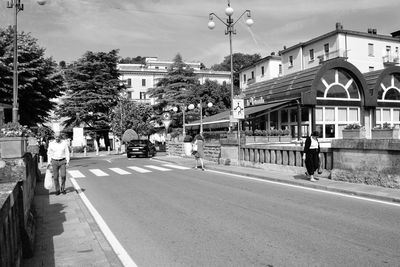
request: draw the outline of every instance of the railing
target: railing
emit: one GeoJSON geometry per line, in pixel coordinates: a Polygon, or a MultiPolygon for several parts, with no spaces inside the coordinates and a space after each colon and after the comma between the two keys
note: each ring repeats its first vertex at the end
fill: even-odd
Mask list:
{"type": "MultiPolygon", "coordinates": [[[[13,177],[10,179],[0,179],[7,182],[0,183],[0,266],[20,266],[21,258],[31,256],[33,252],[34,230],[34,218],[31,209],[38,172],[38,159],[36,154],[33,158],[30,153],[26,153],[22,159],[16,159],[16,161],[23,161],[24,165],[20,162],[16,164],[14,159],[11,163],[6,162],[6,168],[11,168],[11,173],[6,174],[13,177]],[[11,167],[9,166],[18,165],[22,165],[19,167],[11,167]]],[[[3,171],[2,175],[6,175],[3,171]]]]}
{"type": "Polygon", "coordinates": [[[383,63],[385,64],[394,65],[399,63],[399,55],[389,54],[384,56],[383,57],[383,63]]]}
{"type": "Polygon", "coordinates": [[[322,55],[318,56],[318,58],[320,62],[321,63],[328,60],[341,57],[347,58],[348,56],[348,50],[339,49],[334,51],[333,51],[326,53],[325,53],[322,55]]]}
{"type": "MultiPolygon", "coordinates": [[[[303,154],[303,147],[299,145],[244,145],[240,147],[240,151],[241,161],[248,161],[252,163],[267,163],[280,165],[300,167],[304,167],[304,162],[302,158],[303,154]]],[[[321,148],[320,158],[321,164],[322,169],[331,170],[332,168],[333,156],[330,148],[321,148]]]]}

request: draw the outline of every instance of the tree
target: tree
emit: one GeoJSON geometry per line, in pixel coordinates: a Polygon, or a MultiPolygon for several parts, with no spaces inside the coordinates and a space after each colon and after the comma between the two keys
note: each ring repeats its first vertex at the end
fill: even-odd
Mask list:
{"type": "MultiPolygon", "coordinates": [[[[240,85],[238,73],[240,70],[253,64],[257,61],[261,59],[261,58],[260,54],[253,54],[253,55],[238,53],[234,53],[232,56],[233,60],[234,82],[234,86],[236,87],[240,87],[240,85]]],[[[213,65],[210,69],[217,71],[231,71],[230,62],[230,55],[225,57],[222,63],[213,65]]]]}
{"type": "Polygon", "coordinates": [[[112,50],[109,52],[100,52],[96,53],[88,51],[79,59],[66,67],[64,71],[66,80],[67,91],[62,103],[56,112],[58,116],[67,118],[63,123],[65,127],[79,126],[83,123],[91,130],[98,142],[102,135],[105,141],[105,145],[109,147],[109,141],[108,134],[111,122],[110,115],[113,107],[117,105],[121,91],[124,87],[119,80],[119,73],[117,69],[118,50],[112,50]]]}
{"type": "Polygon", "coordinates": [[[135,102],[125,98],[121,98],[119,103],[115,106],[111,115],[111,126],[114,134],[121,137],[126,130],[131,129],[141,136],[148,136],[154,133],[153,118],[153,114],[154,114],[152,106],[147,104],[135,102]]]}
{"type": "Polygon", "coordinates": [[[123,64],[145,64],[145,61],[146,57],[136,56],[138,57],[132,58],[128,57],[124,58],[121,58],[118,63],[123,64]]]}
{"type": "MultiPolygon", "coordinates": [[[[56,104],[51,100],[61,96],[64,89],[64,80],[60,69],[52,58],[44,58],[45,49],[40,47],[37,43],[37,39],[33,38],[29,33],[18,33],[18,86],[19,122],[24,125],[32,126],[46,121],[50,111],[55,108],[56,104]]],[[[13,100],[13,28],[9,27],[5,29],[0,28],[0,96],[1,102],[11,105],[13,100]]]]}
{"type": "Polygon", "coordinates": [[[156,112],[159,114],[166,109],[177,105],[184,105],[188,103],[188,98],[189,94],[197,89],[200,85],[200,84],[194,70],[184,63],[180,54],[177,54],[174,59],[174,62],[169,68],[166,76],[159,81],[154,88],[149,88],[148,92],[150,96],[156,99],[156,103],[154,107],[156,112]]]}

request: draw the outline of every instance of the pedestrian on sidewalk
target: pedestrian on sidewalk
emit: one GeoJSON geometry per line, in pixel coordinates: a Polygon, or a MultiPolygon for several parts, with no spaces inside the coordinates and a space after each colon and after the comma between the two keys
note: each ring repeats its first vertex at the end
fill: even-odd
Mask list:
{"type": "Polygon", "coordinates": [[[66,167],[69,165],[70,157],[69,147],[66,141],[61,139],[61,132],[56,132],[54,136],[55,139],[49,143],[47,158],[48,156],[48,162],[47,167],[52,166],[53,177],[56,193],[57,196],[61,193],[66,194],[65,188],[66,176],[66,167]],[[59,178],[61,175],[61,188],[60,185],[59,178]]]}
{"type": "Polygon", "coordinates": [[[318,178],[314,178],[314,174],[319,168],[319,164],[320,164],[319,160],[320,146],[318,139],[319,133],[318,131],[313,131],[311,135],[306,138],[305,144],[303,158],[305,161],[305,165],[307,170],[306,175],[309,176],[309,180],[313,182],[315,182],[318,178]]]}
{"type": "Polygon", "coordinates": [[[204,164],[203,160],[204,156],[204,149],[203,147],[204,143],[203,139],[204,140],[202,136],[198,134],[198,135],[195,136],[193,145],[192,146],[192,153],[194,156],[196,160],[196,164],[195,168],[198,168],[199,164],[198,164],[200,160],[201,168],[204,172],[204,164]]]}

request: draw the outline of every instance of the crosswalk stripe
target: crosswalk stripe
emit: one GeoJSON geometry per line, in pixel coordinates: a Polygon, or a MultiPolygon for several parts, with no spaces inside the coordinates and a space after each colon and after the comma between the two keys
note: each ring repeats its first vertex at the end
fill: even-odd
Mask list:
{"type": "Polygon", "coordinates": [[[131,173],[120,168],[109,168],[110,170],[116,172],[118,174],[122,175],[126,175],[131,174],[131,173]]]}
{"type": "Polygon", "coordinates": [[[146,167],[157,170],[162,171],[171,171],[171,169],[169,169],[157,166],[151,165],[145,165],[145,167],[146,167]]]}
{"type": "Polygon", "coordinates": [[[142,168],[134,166],[129,166],[128,168],[140,173],[147,173],[152,172],[152,171],[142,168]]]}
{"type": "Polygon", "coordinates": [[[109,176],[108,174],[99,169],[90,169],[91,172],[97,176],[109,176]]]}
{"type": "Polygon", "coordinates": [[[79,171],[77,170],[68,170],[68,172],[71,176],[73,178],[83,178],[86,176],[84,175],[79,171]]]}
{"type": "Polygon", "coordinates": [[[189,169],[191,168],[177,165],[167,164],[163,164],[163,166],[176,169],[185,170],[189,169]]]}

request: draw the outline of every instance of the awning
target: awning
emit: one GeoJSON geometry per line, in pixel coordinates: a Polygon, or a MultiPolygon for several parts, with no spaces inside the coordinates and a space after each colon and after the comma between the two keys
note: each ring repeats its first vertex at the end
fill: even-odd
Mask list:
{"type": "MultiPolygon", "coordinates": [[[[280,101],[276,101],[253,106],[249,106],[245,107],[245,116],[247,120],[251,114],[251,118],[262,116],[269,113],[281,108],[285,106],[289,106],[294,104],[297,98],[293,98],[280,101]]],[[[230,122],[230,110],[228,110],[203,119],[203,127],[207,125],[210,126],[206,128],[228,127],[230,122]]],[[[200,119],[191,123],[185,124],[185,128],[186,127],[200,126],[200,119]]]]}

